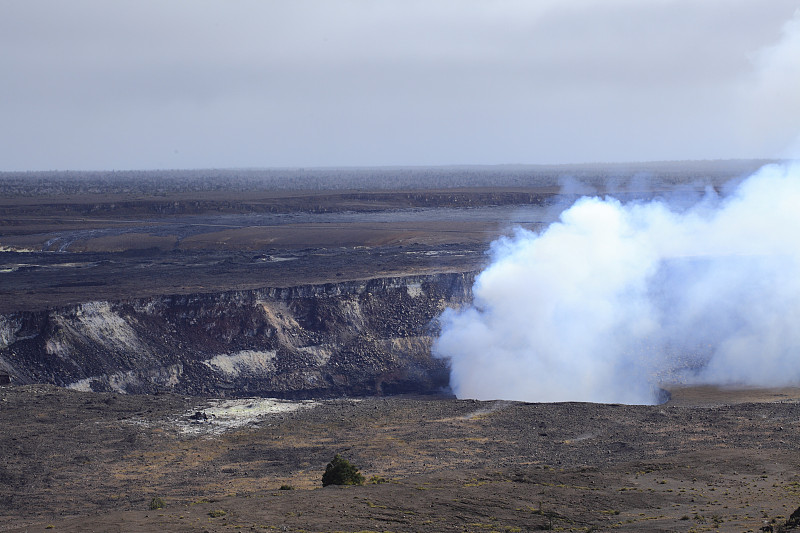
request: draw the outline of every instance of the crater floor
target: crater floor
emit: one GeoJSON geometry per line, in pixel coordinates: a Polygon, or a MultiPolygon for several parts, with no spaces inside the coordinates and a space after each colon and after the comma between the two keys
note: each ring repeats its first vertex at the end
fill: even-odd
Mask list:
{"type": "Polygon", "coordinates": [[[800,437],[800,389],[772,391],[674,387],[670,402],[657,406],[629,406],[574,403],[545,404],[410,397],[329,400],[294,404],[253,401],[222,402],[169,395],[146,396],[87,393],[37,385],[0,387],[0,449],[4,450],[0,471],[0,531],[39,531],[51,525],[57,531],[221,531],[236,528],[253,531],[529,531],[552,526],[566,531],[617,530],[663,531],[719,529],[727,531],[757,531],[766,524],[783,522],[799,504],[800,488],[796,443],[800,437]],[[338,452],[359,466],[369,482],[361,487],[320,487],[325,464],[338,452]],[[148,509],[153,497],[163,498],[167,506],[159,510],[148,509]],[[239,414],[244,424],[230,424],[239,414]]]}

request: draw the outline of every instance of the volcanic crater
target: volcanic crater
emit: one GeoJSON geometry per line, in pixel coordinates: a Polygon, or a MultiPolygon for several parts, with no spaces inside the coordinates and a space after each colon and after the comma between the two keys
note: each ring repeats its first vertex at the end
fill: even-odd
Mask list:
{"type": "Polygon", "coordinates": [[[514,224],[535,229],[548,225],[573,198],[559,195],[558,181],[565,174],[578,175],[599,192],[616,177],[614,189],[634,198],[650,198],[706,175],[716,188],[753,170],[760,162],[718,163],[717,167],[665,164],[659,167],[550,168],[476,171],[454,169],[398,180],[379,190],[288,190],[251,179],[221,192],[194,175],[169,181],[157,196],[140,188],[145,181],[117,176],[98,190],[102,176],[45,175],[38,181],[0,174],[0,409],[0,531],[531,531],[535,530],[748,531],[789,529],[799,521],[791,516],[800,503],[797,445],[800,429],[800,389],[764,389],[664,385],[664,404],[647,406],[581,403],[533,403],[456,399],[448,392],[448,365],[430,354],[440,312],[469,303],[473,278],[486,265],[488,244],[514,224]],[[321,474],[337,452],[358,466],[368,481],[364,486],[321,488],[321,474]],[[651,172],[654,186],[645,191],[618,186],[641,171],[651,172]]]}

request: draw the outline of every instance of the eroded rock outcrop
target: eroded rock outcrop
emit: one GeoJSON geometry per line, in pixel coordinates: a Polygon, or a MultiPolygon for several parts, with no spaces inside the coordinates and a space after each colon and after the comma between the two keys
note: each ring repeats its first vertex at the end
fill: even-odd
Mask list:
{"type": "Polygon", "coordinates": [[[21,312],[0,316],[0,372],[10,374],[16,383],[47,383],[89,390],[113,390],[130,393],[152,393],[161,390],[203,395],[264,395],[293,398],[437,391],[447,386],[449,373],[445,363],[431,357],[430,349],[437,327],[434,319],[447,307],[457,307],[471,299],[472,273],[454,273],[221,293],[161,297],[113,302],[98,301],[42,312],[21,312]]]}

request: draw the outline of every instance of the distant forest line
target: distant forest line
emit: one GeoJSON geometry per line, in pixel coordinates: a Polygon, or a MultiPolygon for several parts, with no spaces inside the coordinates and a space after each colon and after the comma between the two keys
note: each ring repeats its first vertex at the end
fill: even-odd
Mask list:
{"type": "Polygon", "coordinates": [[[106,194],[162,195],[210,191],[314,191],[337,190],[409,190],[502,187],[506,188],[555,187],[567,184],[605,190],[624,190],[629,187],[666,187],[700,183],[715,186],[750,175],[762,166],[780,160],[706,160],[633,163],[553,165],[503,165],[481,166],[303,168],[89,171],[52,171],[0,172],[0,193],[4,198],[63,195],[106,194]]]}

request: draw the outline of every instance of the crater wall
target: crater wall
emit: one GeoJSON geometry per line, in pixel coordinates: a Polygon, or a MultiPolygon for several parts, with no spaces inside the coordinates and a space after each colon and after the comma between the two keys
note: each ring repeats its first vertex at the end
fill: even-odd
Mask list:
{"type": "Polygon", "coordinates": [[[259,395],[292,398],[436,392],[448,387],[449,371],[445,363],[432,357],[430,348],[437,331],[436,317],[447,307],[458,307],[470,301],[474,273],[451,273],[207,294],[165,296],[119,301],[95,301],[39,312],[8,313],[0,316],[0,374],[9,374],[14,383],[46,383],[86,390],[131,393],[177,392],[194,395],[236,396],[259,395]]]}

